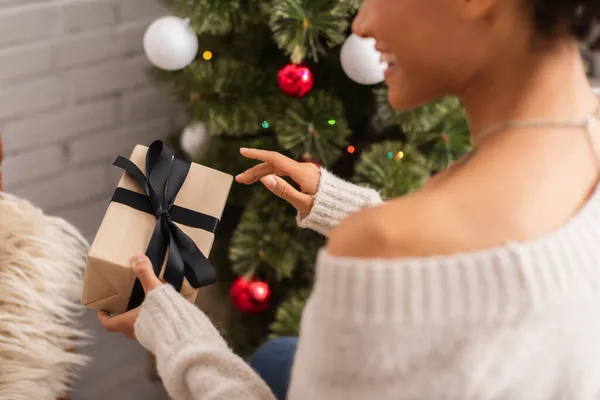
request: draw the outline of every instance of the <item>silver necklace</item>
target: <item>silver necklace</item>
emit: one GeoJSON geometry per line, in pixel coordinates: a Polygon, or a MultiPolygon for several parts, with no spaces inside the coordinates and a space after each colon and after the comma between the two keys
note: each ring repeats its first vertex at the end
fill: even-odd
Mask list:
{"type": "Polygon", "coordinates": [[[600,103],[590,116],[581,120],[567,120],[561,121],[541,119],[521,120],[517,120],[507,121],[494,125],[480,133],[477,137],[477,142],[481,143],[493,134],[503,131],[519,128],[579,128],[584,129],[587,133],[591,133],[596,124],[598,116],[600,113],[600,103]]]}
{"type": "MultiPolygon", "coordinates": [[[[506,121],[490,127],[482,132],[477,136],[477,147],[479,147],[483,141],[493,134],[504,131],[519,128],[579,128],[583,130],[599,170],[600,168],[600,155],[596,152],[592,136],[593,130],[597,123],[600,112],[600,105],[599,103],[593,113],[588,117],[581,120],[565,120],[561,121],[541,119],[521,120],[506,121]]],[[[473,150],[476,147],[474,142],[473,150]]]]}

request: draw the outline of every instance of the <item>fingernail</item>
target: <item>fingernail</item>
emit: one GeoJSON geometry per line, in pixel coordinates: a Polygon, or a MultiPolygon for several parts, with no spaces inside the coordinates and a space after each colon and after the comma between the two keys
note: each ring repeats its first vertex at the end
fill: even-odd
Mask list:
{"type": "Polygon", "coordinates": [[[247,148],[243,147],[241,147],[240,149],[240,153],[241,152],[248,150],[247,148]]]}
{"type": "Polygon", "coordinates": [[[275,178],[273,176],[269,175],[270,176],[263,177],[261,180],[265,186],[271,188],[275,187],[276,183],[277,183],[275,178]]]}
{"type": "Polygon", "coordinates": [[[139,263],[145,260],[145,256],[143,255],[137,255],[132,258],[132,265],[135,266],[139,263]]]}

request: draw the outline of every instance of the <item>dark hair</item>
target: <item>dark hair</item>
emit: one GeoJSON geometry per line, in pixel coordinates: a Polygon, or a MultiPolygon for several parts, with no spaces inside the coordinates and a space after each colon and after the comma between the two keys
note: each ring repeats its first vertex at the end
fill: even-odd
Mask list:
{"type": "Polygon", "coordinates": [[[544,38],[553,38],[560,35],[569,34],[580,40],[586,39],[590,33],[594,23],[600,20],[600,0],[529,0],[533,15],[536,32],[544,38]]]}

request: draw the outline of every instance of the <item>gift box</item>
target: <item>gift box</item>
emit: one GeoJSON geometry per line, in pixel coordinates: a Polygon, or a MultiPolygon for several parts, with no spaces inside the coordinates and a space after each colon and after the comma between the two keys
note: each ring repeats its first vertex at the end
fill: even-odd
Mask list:
{"type": "Polygon", "coordinates": [[[139,306],[143,300],[143,290],[131,267],[131,258],[135,255],[145,253],[151,260],[156,273],[162,281],[172,285],[191,302],[195,301],[198,288],[215,283],[216,272],[207,259],[214,240],[214,233],[222,214],[233,180],[232,176],[210,168],[173,157],[171,150],[159,140],[148,147],[139,145],[135,147],[129,159],[119,156],[113,164],[125,171],[117,187],[87,256],[83,287],[82,304],[89,308],[106,311],[116,315],[139,306]]]}

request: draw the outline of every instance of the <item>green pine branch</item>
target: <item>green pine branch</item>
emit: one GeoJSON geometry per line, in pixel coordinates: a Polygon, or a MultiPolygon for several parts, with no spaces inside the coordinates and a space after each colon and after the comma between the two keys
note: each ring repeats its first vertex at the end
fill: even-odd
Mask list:
{"type": "Polygon", "coordinates": [[[155,71],[159,80],[171,82],[173,90],[177,98],[187,103],[189,111],[193,119],[204,122],[210,134],[244,134],[256,132],[262,128],[261,124],[265,121],[281,119],[284,105],[287,100],[274,83],[276,72],[266,69],[231,60],[220,59],[209,62],[202,60],[197,60],[185,69],[175,73],[170,73],[163,71],[155,71]]]}
{"type": "MultiPolygon", "coordinates": [[[[207,139],[193,161],[211,168],[230,174],[234,176],[255,165],[254,161],[241,156],[239,150],[241,147],[254,148],[258,148],[270,150],[281,150],[277,145],[276,141],[273,136],[228,137],[218,136],[212,136],[207,139]]],[[[253,192],[252,188],[246,185],[234,183],[231,188],[231,192],[228,198],[228,204],[241,206],[245,206],[249,200],[253,192]]]]}
{"type": "MultiPolygon", "coordinates": [[[[461,106],[457,98],[451,97],[446,97],[408,111],[397,111],[392,108],[387,99],[387,88],[381,88],[376,91],[376,98],[379,108],[377,117],[383,121],[388,125],[398,125],[406,135],[410,136],[412,135],[417,136],[424,132],[430,132],[436,127],[445,119],[447,115],[459,110],[461,106]]],[[[416,139],[416,143],[420,139],[416,139]]]]}
{"type": "Polygon", "coordinates": [[[206,33],[220,35],[232,32],[240,33],[246,31],[249,26],[263,18],[261,11],[261,3],[267,0],[252,0],[248,1],[238,0],[166,0],[167,3],[176,14],[190,19],[191,26],[197,34],[202,34],[206,33]]]}
{"type": "Polygon", "coordinates": [[[249,26],[248,29],[252,34],[227,34],[223,35],[207,33],[199,34],[198,39],[199,45],[198,62],[206,62],[202,59],[205,51],[211,51],[212,60],[231,60],[248,65],[260,65],[265,62],[264,55],[265,50],[277,49],[275,44],[272,42],[271,31],[265,24],[260,23],[249,26]]]}
{"type": "Polygon", "coordinates": [[[326,54],[327,49],[339,44],[345,40],[345,34],[349,25],[350,9],[346,6],[341,6],[338,1],[326,0],[274,0],[266,5],[265,14],[270,15],[269,22],[275,40],[279,46],[286,54],[291,55],[299,62],[308,57],[316,61],[320,55],[326,54]]]}
{"type": "Polygon", "coordinates": [[[347,143],[347,139],[351,132],[344,117],[344,111],[342,103],[336,98],[322,91],[314,91],[301,99],[291,102],[285,113],[282,122],[275,127],[276,134],[281,146],[297,159],[306,152],[310,153],[313,159],[317,160],[329,167],[339,156],[343,148],[347,143]]]}
{"type": "Polygon", "coordinates": [[[423,148],[428,158],[428,167],[433,171],[440,171],[471,149],[470,129],[462,107],[456,97],[445,97],[423,106],[407,111],[397,111],[391,108],[387,100],[387,88],[375,90],[378,107],[377,119],[384,124],[390,126],[399,126],[406,137],[406,142],[415,147],[423,148]]]}
{"type": "Polygon", "coordinates": [[[343,7],[347,8],[350,12],[354,13],[355,12],[359,9],[363,2],[363,0],[339,0],[339,3],[341,7],[343,7]]]}
{"type": "Polygon", "coordinates": [[[270,339],[281,337],[298,336],[299,332],[301,318],[304,307],[310,293],[309,289],[303,289],[289,293],[286,298],[279,306],[275,315],[275,319],[268,329],[272,332],[269,336],[270,339]]]}
{"type": "Polygon", "coordinates": [[[296,212],[290,205],[281,200],[273,198],[273,194],[258,185],[255,193],[245,210],[238,226],[233,236],[229,253],[233,270],[239,275],[260,275],[269,280],[277,281],[291,277],[299,269],[305,269],[310,267],[314,261],[318,248],[324,243],[321,236],[311,231],[299,228],[296,224],[294,216],[296,212]]]}
{"type": "Polygon", "coordinates": [[[421,187],[430,176],[430,171],[427,164],[427,157],[415,148],[398,141],[388,141],[375,144],[367,151],[363,153],[356,166],[355,171],[354,182],[377,189],[383,198],[388,199],[404,195],[421,187]]]}
{"type": "Polygon", "coordinates": [[[430,149],[428,156],[430,168],[435,171],[440,171],[444,169],[451,163],[455,161],[470,151],[472,146],[469,126],[467,121],[464,116],[463,110],[459,107],[446,114],[445,118],[429,133],[432,138],[430,149]]]}

